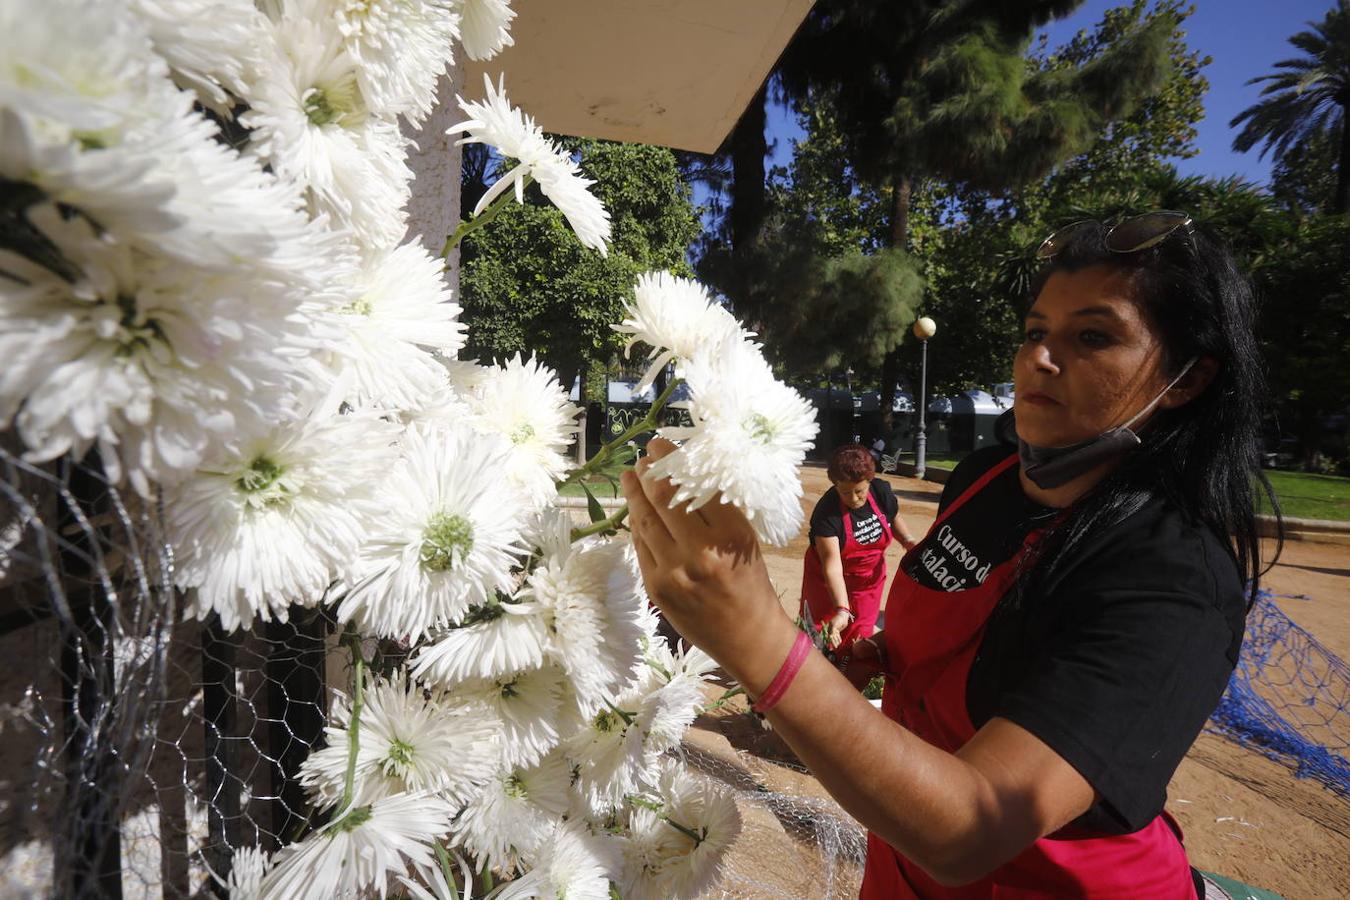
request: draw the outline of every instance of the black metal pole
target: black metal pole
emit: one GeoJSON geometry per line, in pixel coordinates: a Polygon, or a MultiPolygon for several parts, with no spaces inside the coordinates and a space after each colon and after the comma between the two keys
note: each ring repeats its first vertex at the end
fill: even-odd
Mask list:
{"type": "MultiPolygon", "coordinates": [[[[212,615],[202,630],[202,672],[205,751],[206,755],[206,790],[208,801],[208,843],[203,852],[211,871],[223,882],[228,881],[234,850],[240,846],[240,827],[242,783],[240,775],[237,692],[236,677],[238,637],[225,632],[217,615],[212,615]]],[[[228,896],[223,884],[208,883],[208,891],[221,898],[228,896]]]]}
{"type": "Polygon", "coordinates": [[[307,820],[307,799],[298,779],[301,764],[321,740],[326,719],[325,670],[327,624],[320,610],[291,607],[288,623],[272,621],[265,626],[265,635],[269,645],[265,670],[268,686],[269,731],[268,742],[272,764],[272,832],[284,843],[299,837],[307,820]]]}

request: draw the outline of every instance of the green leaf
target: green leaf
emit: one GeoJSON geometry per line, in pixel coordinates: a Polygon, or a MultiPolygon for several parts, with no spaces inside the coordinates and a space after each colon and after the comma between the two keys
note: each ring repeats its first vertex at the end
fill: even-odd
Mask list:
{"type": "Polygon", "coordinates": [[[589,487],[585,482],[581,482],[581,486],[587,498],[587,505],[590,521],[594,523],[602,521],[607,517],[603,508],[589,487]]]}

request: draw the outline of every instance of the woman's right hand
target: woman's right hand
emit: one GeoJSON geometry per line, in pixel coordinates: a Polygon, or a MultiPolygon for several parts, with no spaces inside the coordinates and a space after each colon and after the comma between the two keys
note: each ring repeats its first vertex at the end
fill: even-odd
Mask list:
{"type": "Polygon", "coordinates": [[[826,624],[826,640],[830,650],[838,646],[844,632],[854,619],[852,611],[844,608],[837,608],[835,614],[826,624]]]}
{"type": "Polygon", "coordinates": [[[884,647],[884,635],[879,632],[876,636],[855,640],[850,648],[848,659],[842,667],[842,672],[852,685],[861,692],[877,674],[886,674],[888,670],[884,647]]]}

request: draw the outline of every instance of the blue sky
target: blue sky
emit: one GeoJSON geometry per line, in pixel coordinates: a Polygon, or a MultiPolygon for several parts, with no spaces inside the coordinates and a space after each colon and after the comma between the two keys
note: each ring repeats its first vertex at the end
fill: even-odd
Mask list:
{"type": "MultiPolygon", "coordinates": [[[[1205,99],[1206,118],[1198,125],[1198,156],[1177,162],[1182,174],[1225,176],[1235,174],[1262,185],[1269,180],[1271,158],[1258,159],[1258,148],[1243,154],[1232,152],[1231,145],[1235,131],[1227,126],[1232,117],[1259,99],[1260,86],[1246,86],[1248,79],[1271,72],[1274,63],[1299,53],[1286,42],[1289,36],[1304,29],[1308,21],[1320,21],[1333,6],[1333,0],[1195,0],[1196,11],[1186,21],[1188,46],[1212,57],[1212,63],[1203,70],[1211,85],[1205,99]]],[[[1042,29],[1048,33],[1052,46],[1063,43],[1079,30],[1095,26],[1107,9],[1124,4],[1124,0],[1088,0],[1075,13],[1042,29]]],[[[774,147],[772,164],[785,165],[791,160],[791,138],[802,136],[794,117],[784,108],[770,109],[766,131],[774,147]]]]}

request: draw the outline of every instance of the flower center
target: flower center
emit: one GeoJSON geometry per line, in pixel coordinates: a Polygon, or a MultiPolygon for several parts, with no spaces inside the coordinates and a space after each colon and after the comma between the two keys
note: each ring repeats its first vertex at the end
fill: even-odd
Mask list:
{"type": "Polygon", "coordinates": [[[123,357],[130,356],[139,349],[148,348],[152,342],[166,343],[164,333],[158,322],[150,318],[143,318],[138,308],[136,297],[130,294],[118,294],[114,302],[119,312],[116,339],[120,346],[116,355],[123,357]]]}
{"type": "Polygon", "coordinates": [[[516,799],[524,799],[528,796],[526,786],[518,772],[514,772],[505,780],[504,787],[504,791],[509,798],[516,799]]]}
{"type": "Polygon", "coordinates": [[[428,522],[423,532],[423,540],[420,553],[420,561],[425,570],[441,572],[451,569],[456,562],[463,560],[473,548],[473,525],[462,516],[437,512],[428,522]]]}
{"type": "Polygon", "coordinates": [[[516,680],[503,683],[499,683],[500,694],[502,698],[509,699],[519,696],[519,691],[516,680]]]}
{"type": "Polygon", "coordinates": [[[373,314],[373,302],[367,297],[364,296],[345,307],[342,311],[349,314],[356,315],[369,316],[373,314]]]}
{"type": "Polygon", "coordinates": [[[289,487],[281,481],[286,472],[285,468],[264,454],[258,454],[249,464],[242,474],[235,481],[236,488],[246,494],[250,495],[250,501],[266,505],[280,502],[291,492],[289,487]]]}
{"type": "Polygon", "coordinates": [[[358,126],[365,118],[361,107],[359,90],[354,71],[344,75],[333,83],[321,86],[315,85],[305,92],[302,99],[304,112],[311,123],[320,127],[331,124],[358,126]]]}
{"type": "Polygon", "coordinates": [[[536,433],[535,429],[529,424],[525,423],[520,425],[513,430],[510,435],[510,439],[512,443],[517,445],[525,443],[534,437],[536,433]]]}
{"type": "Polygon", "coordinates": [[[402,776],[412,761],[414,754],[414,747],[410,744],[396,738],[390,745],[383,767],[386,774],[391,775],[402,776]]]}
{"type": "Polygon", "coordinates": [[[614,713],[608,710],[602,710],[597,714],[593,724],[595,729],[602,733],[609,733],[623,726],[622,719],[614,713]]]}
{"type": "Polygon", "coordinates": [[[766,417],[759,413],[752,413],[744,420],[743,425],[752,438],[760,444],[766,444],[772,441],[776,435],[776,429],[773,423],[766,417]]]}

